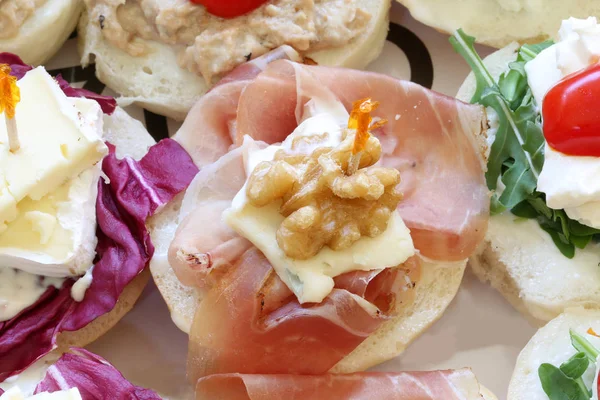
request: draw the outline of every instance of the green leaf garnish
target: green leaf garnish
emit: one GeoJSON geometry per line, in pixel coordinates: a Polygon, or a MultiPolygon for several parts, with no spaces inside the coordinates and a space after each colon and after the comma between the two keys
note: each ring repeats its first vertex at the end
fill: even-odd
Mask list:
{"type": "Polygon", "coordinates": [[[571,342],[574,348],[580,352],[584,353],[588,358],[591,362],[596,363],[596,361],[600,355],[600,351],[591,343],[584,337],[576,332],[570,329],[570,334],[571,342]]]}
{"type": "MultiPolygon", "coordinates": [[[[523,86],[519,81],[524,81],[526,87],[526,78],[522,76],[520,71],[513,69],[499,80],[502,82],[498,86],[474,48],[475,39],[459,29],[450,39],[451,44],[457,52],[463,56],[472,69],[476,78],[477,86],[472,101],[494,109],[499,117],[499,125],[494,142],[491,147],[486,176],[487,186],[495,191],[499,177],[506,187],[498,201],[502,209],[510,209],[526,199],[535,189],[538,177],[541,170],[541,164],[534,161],[533,155],[525,149],[533,146],[525,146],[527,135],[526,128],[527,122],[532,115],[536,115],[532,99],[527,103],[523,104],[522,98],[517,98],[517,89],[523,86]],[[514,101],[521,105],[515,110],[511,109],[511,102],[506,99],[501,91],[501,87],[515,97],[514,101]],[[512,160],[512,166],[503,173],[503,168],[507,160],[512,160]]],[[[534,143],[544,140],[542,134],[540,138],[530,138],[529,142],[534,143]]],[[[496,213],[504,210],[491,210],[496,213]]],[[[538,153],[537,160],[541,159],[538,153]]]]}
{"type": "Polygon", "coordinates": [[[572,344],[578,352],[565,362],[558,368],[550,364],[542,364],[537,371],[544,391],[548,396],[550,400],[589,400],[592,396],[592,391],[586,387],[582,377],[589,368],[590,364],[595,365],[600,352],[584,337],[571,329],[570,334],[572,344]]]}
{"type": "Polygon", "coordinates": [[[590,361],[584,352],[579,352],[573,356],[567,361],[560,366],[560,370],[567,376],[573,379],[577,379],[581,377],[585,373],[589,366],[590,361]]]}
{"type": "Polygon", "coordinates": [[[544,195],[536,191],[538,177],[543,166],[545,144],[539,111],[528,85],[525,64],[533,59],[543,50],[552,45],[553,41],[546,41],[541,43],[521,46],[515,61],[509,64],[509,70],[501,75],[496,83],[474,48],[475,39],[459,29],[450,39],[452,46],[466,61],[473,71],[477,85],[471,101],[493,109],[498,115],[499,124],[495,139],[490,150],[486,182],[489,189],[495,191],[500,180],[505,187],[500,194],[494,193],[491,200],[490,209],[492,215],[509,210],[517,216],[537,220],[541,228],[547,232],[563,255],[569,258],[574,258],[576,248],[583,249],[590,243],[595,235],[600,235],[600,230],[588,227],[568,218],[564,210],[550,209],[546,204],[544,195]]]}
{"type": "Polygon", "coordinates": [[[550,400],[590,400],[590,395],[589,391],[584,384],[583,388],[578,381],[568,376],[560,369],[550,364],[544,363],[539,367],[538,372],[542,387],[550,400]]]}

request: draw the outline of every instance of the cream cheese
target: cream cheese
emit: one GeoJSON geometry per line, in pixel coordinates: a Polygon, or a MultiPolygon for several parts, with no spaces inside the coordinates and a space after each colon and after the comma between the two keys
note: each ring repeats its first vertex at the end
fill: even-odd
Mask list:
{"type": "Polygon", "coordinates": [[[85,274],[85,275],[78,279],[73,285],[71,289],[71,296],[75,301],[80,302],[84,300],[85,294],[91,285],[93,278],[93,265],[85,274]]]}
{"type": "Polygon", "coordinates": [[[65,279],[43,277],[7,267],[0,267],[0,322],[10,320],[22,311],[35,303],[48,287],[53,286],[60,289],[65,279]]]}
{"type": "MultiPolygon", "coordinates": [[[[230,227],[253,243],[265,256],[273,266],[277,274],[296,296],[300,303],[321,302],[330,293],[334,286],[334,277],[350,271],[383,269],[389,267],[399,265],[415,254],[415,250],[409,230],[397,212],[391,217],[386,230],[376,238],[363,237],[347,249],[335,251],[326,246],[313,257],[306,260],[298,260],[287,257],[277,243],[276,232],[284,218],[279,212],[280,204],[276,203],[260,208],[249,205],[246,195],[246,184],[235,197],[230,208],[224,212],[223,218],[230,227]]],[[[245,146],[249,149],[245,159],[246,172],[248,176],[260,162],[272,160],[276,151],[284,149],[288,152],[293,152],[291,146],[295,139],[301,136],[321,135],[326,131],[329,135],[325,141],[294,149],[296,153],[309,154],[317,147],[340,145],[342,137],[342,130],[347,121],[347,114],[331,106],[327,109],[334,112],[321,112],[328,104],[319,104],[318,98],[314,100],[305,114],[309,115],[281,145],[273,145],[259,151],[257,146],[245,146]]],[[[253,140],[245,136],[245,141],[253,140]]]]}
{"type": "MultiPolygon", "coordinates": [[[[537,190],[546,194],[546,204],[553,209],[564,209],[569,217],[594,228],[600,228],[600,182],[597,178],[600,171],[600,158],[596,157],[571,156],[559,152],[545,144],[545,161],[537,183],[537,190]]],[[[584,20],[572,18],[564,21],[559,31],[559,39],[557,43],[541,52],[535,59],[525,65],[529,85],[539,107],[541,108],[545,94],[564,77],[585,68],[600,58],[600,28],[594,16],[584,20]]]]}

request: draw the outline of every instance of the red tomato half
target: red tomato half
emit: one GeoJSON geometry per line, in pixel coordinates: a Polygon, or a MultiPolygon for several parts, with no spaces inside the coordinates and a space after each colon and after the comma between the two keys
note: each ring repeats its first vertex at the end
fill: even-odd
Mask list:
{"type": "Polygon", "coordinates": [[[193,3],[205,6],[208,12],[216,16],[223,18],[232,18],[240,16],[252,11],[269,0],[191,0],[193,3]]]}
{"type": "Polygon", "coordinates": [[[547,93],[543,102],[543,130],[547,143],[553,148],[565,154],[577,156],[600,156],[600,64],[595,64],[562,80],[547,93]]]}

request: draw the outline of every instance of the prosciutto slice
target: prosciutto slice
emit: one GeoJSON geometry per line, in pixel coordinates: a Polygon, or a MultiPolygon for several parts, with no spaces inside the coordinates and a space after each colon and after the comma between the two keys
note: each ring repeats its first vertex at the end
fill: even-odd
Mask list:
{"type": "Polygon", "coordinates": [[[198,205],[183,220],[170,247],[169,260],[180,280],[187,284],[208,289],[196,313],[190,336],[188,372],[195,379],[212,374],[233,372],[314,374],[325,373],[369,336],[388,318],[388,314],[397,303],[395,293],[408,303],[414,282],[418,280],[420,269],[418,259],[412,259],[402,268],[387,269],[383,271],[353,272],[338,277],[335,290],[320,304],[300,305],[293,294],[279,278],[268,261],[261,252],[230,229],[221,219],[221,215],[245,181],[243,158],[245,146],[232,151],[201,171],[190,185],[181,209],[184,214],[187,200],[198,205]],[[198,229],[207,225],[212,229],[198,229]],[[407,290],[399,290],[408,283],[407,290]]]}
{"type": "Polygon", "coordinates": [[[381,102],[374,116],[389,120],[387,124],[376,132],[384,148],[383,165],[398,169],[401,174],[400,188],[405,196],[398,206],[401,216],[410,229],[415,245],[423,255],[436,260],[453,261],[468,258],[482,239],[486,231],[489,212],[489,196],[484,177],[485,165],[476,137],[487,123],[484,109],[428,90],[416,84],[369,72],[303,65],[286,61],[276,61],[247,85],[239,100],[236,131],[238,143],[242,135],[249,134],[255,139],[271,143],[280,142],[292,132],[301,118],[305,106],[318,88],[321,93],[326,89],[350,109],[353,101],[367,96],[381,102]]]}
{"type": "Polygon", "coordinates": [[[393,400],[482,400],[479,383],[470,369],[442,371],[391,373],[359,373],[344,375],[325,374],[317,376],[283,375],[256,375],[230,374],[214,375],[198,380],[196,388],[197,399],[208,400],[270,400],[279,399],[294,400],[317,399],[347,399],[360,400],[364,399],[393,400]]]}
{"type": "Polygon", "coordinates": [[[192,157],[196,165],[200,168],[213,162],[228,151],[235,137],[238,103],[242,92],[250,82],[264,70],[273,61],[285,59],[295,61],[300,61],[301,57],[291,46],[282,46],[270,52],[247,63],[240,65],[224,78],[195,104],[189,113],[182,126],[173,138],[179,142],[192,157]]]}
{"type": "Polygon", "coordinates": [[[445,262],[468,258],[486,232],[489,199],[484,177],[485,165],[476,135],[480,134],[486,117],[483,109],[427,90],[416,85],[371,73],[304,65],[281,59],[272,62],[252,76],[226,80],[197,105],[176,137],[192,155],[200,171],[189,188],[182,206],[182,221],[169,251],[169,261],[183,284],[203,288],[205,293],[196,313],[190,335],[188,373],[191,381],[198,381],[198,398],[257,399],[309,397],[317,387],[321,398],[363,398],[379,384],[382,394],[374,398],[415,398],[480,398],[477,381],[471,386],[473,395],[460,397],[458,388],[449,397],[449,377],[455,372],[381,375],[362,374],[343,376],[326,375],[330,369],[351,352],[393,315],[395,308],[410,304],[420,277],[420,257],[414,257],[401,266],[380,271],[354,272],[336,277],[334,289],[322,303],[301,305],[259,251],[224,224],[220,215],[243,184],[244,134],[268,144],[284,140],[311,111],[317,100],[326,105],[342,104],[347,110],[356,99],[371,97],[381,102],[376,117],[388,119],[388,124],[376,132],[384,149],[382,163],[400,170],[404,197],[398,210],[411,231],[415,245],[422,255],[445,262]]]}

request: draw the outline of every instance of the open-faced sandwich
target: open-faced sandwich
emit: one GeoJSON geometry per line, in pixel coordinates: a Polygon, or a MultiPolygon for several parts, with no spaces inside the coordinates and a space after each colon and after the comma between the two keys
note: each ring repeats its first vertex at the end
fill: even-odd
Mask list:
{"type": "Polygon", "coordinates": [[[482,399],[482,389],[470,370],[382,374],[358,372],[398,355],[443,313],[459,288],[467,260],[485,236],[489,210],[489,193],[485,184],[482,134],[486,123],[484,109],[384,75],[345,69],[299,64],[292,48],[281,48],[237,68],[197,102],[174,138],[187,150],[200,170],[180,201],[149,220],[156,251],[150,269],[177,325],[190,335],[188,373],[200,399],[227,398],[282,398],[283,393],[310,396],[317,388],[322,398],[437,399],[482,399]]]}
{"type": "Polygon", "coordinates": [[[600,332],[600,311],[575,308],[567,311],[551,321],[536,333],[519,355],[513,375],[508,390],[508,400],[556,400],[560,399],[583,400],[598,400],[598,377],[600,373],[600,337],[596,332],[600,332]]]}
{"type": "Polygon", "coordinates": [[[197,170],[187,152],[173,140],[166,139],[156,144],[142,124],[117,107],[114,99],[71,87],[59,76],[53,79],[43,67],[31,68],[13,54],[0,53],[0,168],[0,388],[7,379],[27,370],[33,363],[52,352],[61,353],[73,346],[83,346],[93,341],[113,326],[133,306],[150,277],[146,268],[154,249],[144,222],[187,187],[197,170]]]}
{"type": "Polygon", "coordinates": [[[83,0],[0,0],[0,52],[8,52],[16,54],[29,64],[38,65],[45,63],[59,50],[75,28],[83,9],[83,0]]]}
{"type": "Polygon", "coordinates": [[[122,104],[134,102],[154,112],[180,120],[184,119],[194,102],[225,75],[239,65],[283,45],[291,46],[305,57],[323,65],[363,68],[377,57],[383,48],[388,29],[388,12],[392,0],[261,0],[239,1],[197,0],[153,1],[132,0],[128,1],[86,0],[86,10],[80,24],[80,50],[84,66],[95,59],[97,78],[122,96],[122,104]]]}
{"type": "Polygon", "coordinates": [[[593,0],[569,1],[555,0],[405,0],[397,0],[409,9],[414,18],[439,30],[450,34],[460,28],[474,36],[478,42],[499,48],[508,45],[513,42],[528,43],[536,43],[554,37],[560,26],[562,20],[571,17],[585,18],[589,16],[600,16],[600,3],[593,0]]]}
{"type": "Polygon", "coordinates": [[[161,400],[160,396],[154,391],[136,386],[127,381],[120,372],[104,359],[86,350],[79,348],[72,348],[62,355],[54,354],[48,355],[34,364],[24,373],[0,384],[0,400],[102,400],[106,399],[115,400],[161,400]]]}
{"type": "Polygon", "coordinates": [[[564,21],[555,42],[548,41],[533,45],[512,45],[493,54],[483,63],[472,47],[473,38],[458,30],[451,39],[456,49],[469,63],[473,71],[458,94],[458,98],[487,106],[490,128],[488,132],[489,158],[486,180],[489,188],[494,191],[491,209],[492,215],[485,243],[469,263],[480,278],[489,282],[523,313],[540,321],[548,321],[570,307],[596,307],[600,302],[600,248],[596,238],[600,230],[600,188],[597,173],[600,167],[598,124],[600,116],[596,110],[600,97],[597,80],[600,51],[600,28],[594,17],[585,20],[571,19],[564,21]]]}

